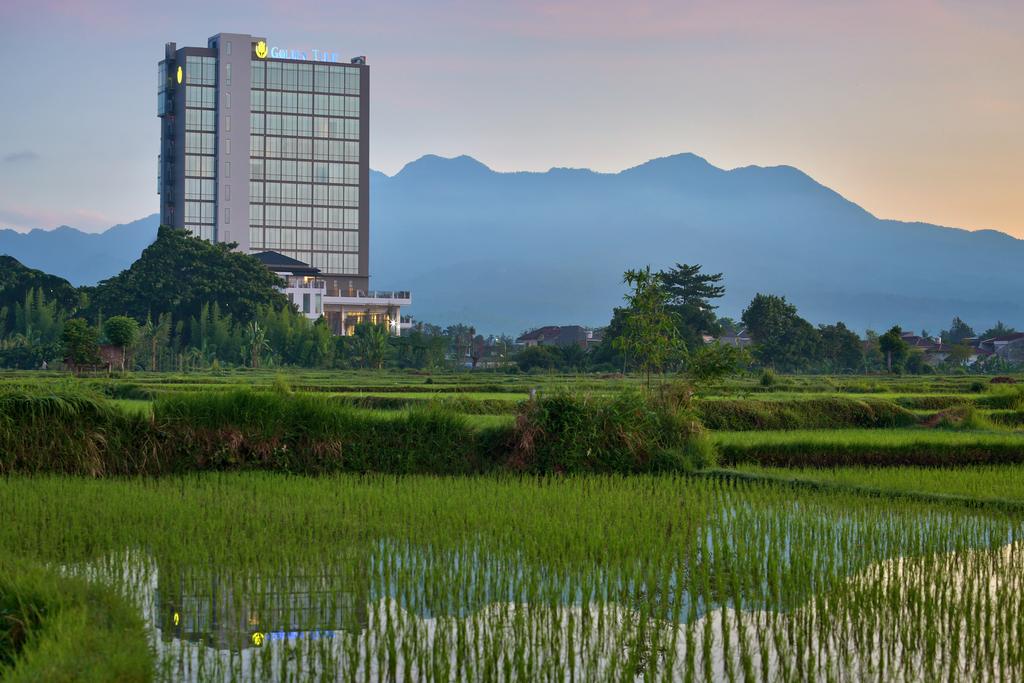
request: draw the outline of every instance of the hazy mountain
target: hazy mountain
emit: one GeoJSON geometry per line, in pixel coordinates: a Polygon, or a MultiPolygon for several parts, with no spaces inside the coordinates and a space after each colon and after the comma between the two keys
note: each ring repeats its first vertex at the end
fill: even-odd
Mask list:
{"type": "MultiPolygon", "coordinates": [[[[937,330],[957,314],[979,329],[1001,319],[1020,327],[1024,321],[1024,241],[993,231],[972,232],[924,224],[881,220],[792,167],[720,169],[693,155],[684,154],[654,160],[616,174],[557,168],[543,173],[497,173],[471,158],[422,157],[391,177],[374,172],[371,181],[371,284],[378,289],[412,289],[415,317],[436,323],[473,322],[480,330],[514,332],[544,324],[605,324],[622,297],[621,272],[635,266],[669,267],[673,262],[702,263],[708,270],[725,272],[727,293],[719,312],[736,317],[757,291],[787,295],[813,323],[842,320],[859,329],[900,324],[908,328],[937,330]]],[[[156,236],[156,215],[94,235],[67,228],[23,234],[0,230],[0,252],[77,284],[92,284],[127,267],[156,236]]]]}
{"type": "Polygon", "coordinates": [[[157,213],[130,223],[117,225],[101,233],[87,233],[65,225],[51,230],[35,229],[25,234],[8,229],[0,230],[0,254],[12,255],[27,266],[66,278],[76,286],[93,284],[102,279],[113,276],[130,265],[156,237],[159,220],[157,213]]]}
{"type": "Polygon", "coordinates": [[[737,315],[757,291],[787,295],[813,323],[842,320],[859,329],[900,324],[912,329],[937,329],[957,314],[980,328],[1001,319],[1024,323],[1024,242],[994,231],[971,232],[924,224],[881,220],[792,167],[748,167],[724,171],[689,153],[654,160],[616,174],[555,168],[545,173],[497,173],[471,158],[422,157],[391,177],[376,172],[372,179],[371,275],[374,287],[412,289],[416,318],[437,322],[472,321],[481,329],[515,332],[541,324],[604,324],[623,293],[621,274],[628,267],[668,267],[675,262],[702,263],[708,270],[724,272],[727,291],[720,313],[737,315]]]}

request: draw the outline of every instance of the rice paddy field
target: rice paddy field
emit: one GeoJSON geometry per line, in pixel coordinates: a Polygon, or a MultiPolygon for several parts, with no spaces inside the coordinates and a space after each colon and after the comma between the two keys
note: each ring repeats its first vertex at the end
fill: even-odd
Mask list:
{"type": "Polygon", "coordinates": [[[220,375],[140,375],[73,379],[37,373],[0,374],[0,450],[0,498],[0,678],[15,680],[666,681],[1024,681],[1024,394],[1015,386],[976,377],[784,377],[772,388],[746,377],[702,389],[684,402],[678,421],[629,403],[640,382],[633,378],[460,374],[228,372],[220,375]],[[98,468],[89,476],[63,465],[75,448],[32,434],[73,420],[71,435],[90,444],[89,462],[104,462],[137,448],[136,471],[98,468]],[[395,451],[365,455],[355,468],[343,457],[365,433],[395,451]],[[212,454],[184,464],[180,435],[212,454]],[[331,459],[338,467],[309,472],[313,456],[331,459]],[[86,428],[89,419],[111,425],[102,439],[86,428]],[[675,460],[650,455],[664,449],[691,449],[675,460]],[[61,455],[31,462],[40,443],[61,455]],[[649,431],[687,429],[682,441],[649,431]],[[385,471],[389,458],[419,465],[385,471]],[[318,423],[340,419],[344,429],[318,423]]]}

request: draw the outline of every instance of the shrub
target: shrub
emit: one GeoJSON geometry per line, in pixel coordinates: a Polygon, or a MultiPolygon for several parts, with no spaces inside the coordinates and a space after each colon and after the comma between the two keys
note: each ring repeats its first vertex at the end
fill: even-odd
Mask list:
{"type": "Polygon", "coordinates": [[[777,374],[770,368],[765,368],[762,372],[760,376],[759,382],[761,386],[766,388],[773,387],[777,382],[777,374]]]}
{"type": "Polygon", "coordinates": [[[514,470],[535,473],[615,472],[622,473],[685,469],[689,466],[708,466],[712,460],[710,446],[701,443],[702,428],[695,414],[635,392],[623,392],[611,398],[563,393],[543,396],[525,403],[516,419],[507,466],[514,470]]]}

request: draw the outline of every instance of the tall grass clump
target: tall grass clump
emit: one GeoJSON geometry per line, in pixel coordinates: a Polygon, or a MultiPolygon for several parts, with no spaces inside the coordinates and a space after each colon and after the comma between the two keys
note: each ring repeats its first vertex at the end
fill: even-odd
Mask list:
{"type": "Polygon", "coordinates": [[[917,425],[918,419],[911,411],[888,400],[875,398],[857,399],[838,396],[819,398],[801,398],[793,400],[767,400],[726,398],[698,401],[694,404],[704,425],[710,429],[735,431],[758,430],[779,430],[841,428],[887,428],[917,425]]]}
{"type": "Polygon", "coordinates": [[[613,472],[622,473],[673,470],[709,466],[713,460],[713,449],[705,438],[699,419],[690,408],[633,391],[624,391],[610,397],[562,392],[542,396],[523,404],[514,426],[508,464],[513,470],[529,472],[613,472]]]}
{"type": "Polygon", "coordinates": [[[0,559],[0,679],[10,682],[63,681],[99,682],[104,681],[147,681],[153,679],[154,667],[142,619],[133,606],[113,589],[74,578],[62,577],[39,565],[7,558],[0,559]]]}
{"type": "Polygon", "coordinates": [[[476,433],[463,416],[435,406],[418,407],[392,416],[361,411],[310,395],[236,390],[228,392],[181,393],[157,401],[154,406],[155,424],[164,433],[163,448],[172,471],[242,469],[266,469],[296,473],[367,472],[460,474],[478,470],[482,465],[477,455],[476,433]]]}
{"type": "Polygon", "coordinates": [[[148,421],[144,416],[120,410],[99,396],[79,390],[48,391],[44,389],[28,390],[0,390],[0,473],[23,472],[41,472],[96,475],[134,474],[153,446],[152,434],[148,421]]]}

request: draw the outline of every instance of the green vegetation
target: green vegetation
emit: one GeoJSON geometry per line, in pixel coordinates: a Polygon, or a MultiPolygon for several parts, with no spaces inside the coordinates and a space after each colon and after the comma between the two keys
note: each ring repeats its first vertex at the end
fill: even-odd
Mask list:
{"type": "Polygon", "coordinates": [[[16,560],[6,553],[0,553],[0,676],[4,681],[32,683],[39,681],[69,682],[146,681],[153,678],[154,668],[143,622],[134,606],[108,587],[81,579],[63,576],[39,564],[16,560]]]}
{"type": "Polygon", "coordinates": [[[0,658],[24,680],[61,677],[35,668],[43,661],[65,668],[79,648],[92,648],[81,662],[110,661],[130,680],[372,679],[578,680],[1015,679],[1024,676],[1016,635],[1024,628],[1024,434],[1020,388],[973,376],[824,376],[728,374],[692,385],[685,379],[652,383],[639,376],[372,371],[225,369],[214,372],[74,378],[58,373],[0,372],[0,606],[0,658]],[[75,631],[82,613],[105,615],[104,630],[75,631]],[[36,581],[61,591],[33,591],[36,581]]]}
{"type": "Polygon", "coordinates": [[[134,603],[146,618],[157,678],[210,680],[324,677],[334,679],[621,680],[637,677],[679,680],[865,678],[886,680],[1020,678],[1024,666],[1014,635],[1024,626],[1020,518],[950,505],[943,506],[749,482],[671,476],[522,478],[340,477],[307,478],[265,474],[211,475],[153,480],[0,479],[0,550],[89,579],[134,603]]]}

